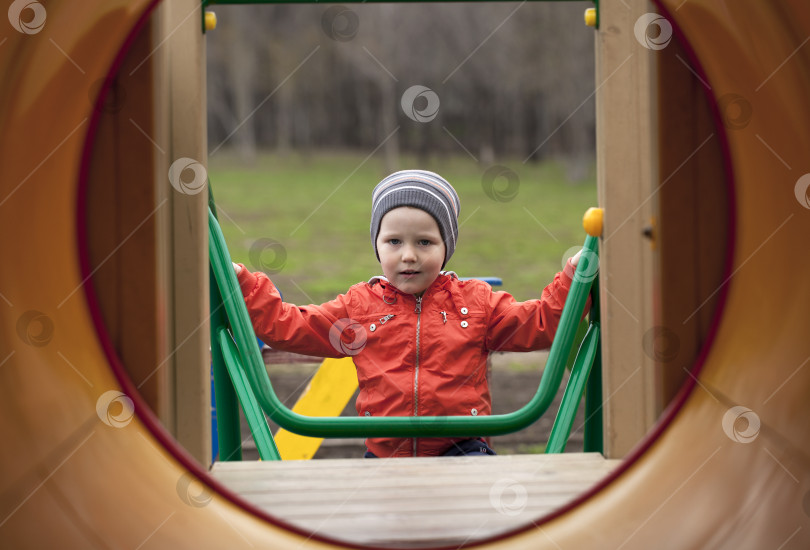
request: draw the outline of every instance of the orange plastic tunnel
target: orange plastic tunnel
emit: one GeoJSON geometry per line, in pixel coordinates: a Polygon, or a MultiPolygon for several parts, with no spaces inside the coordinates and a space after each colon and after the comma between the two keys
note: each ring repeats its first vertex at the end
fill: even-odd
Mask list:
{"type": "MultiPolygon", "coordinates": [[[[88,89],[114,72],[143,21],[160,2],[148,0],[88,0],[81,2],[14,2],[0,32],[0,341],[0,548],[308,548],[340,546],[337,542],[291,528],[251,507],[215,481],[165,433],[126,378],[104,332],[83,263],[84,187],[100,117],[88,89]],[[183,497],[183,488],[197,483],[204,506],[183,497]]],[[[685,387],[649,434],[610,479],[566,508],[508,535],[477,543],[486,548],[729,548],[810,548],[810,263],[804,260],[810,228],[810,7],[806,1],[662,0],[655,5],[688,49],[712,99],[733,91],[744,96],[751,114],[744,132],[718,122],[715,134],[723,140],[730,188],[728,207],[733,225],[728,243],[730,259],[717,321],[685,387]]],[[[613,33],[610,12],[628,9],[622,1],[602,0],[599,33],[613,33]]],[[[188,17],[201,21],[199,9],[188,17]]]]}

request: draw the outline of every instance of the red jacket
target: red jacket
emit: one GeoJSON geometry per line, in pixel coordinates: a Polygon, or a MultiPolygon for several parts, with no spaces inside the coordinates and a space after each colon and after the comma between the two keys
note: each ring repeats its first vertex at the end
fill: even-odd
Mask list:
{"type": "MultiPolygon", "coordinates": [[[[507,292],[494,292],[487,283],[476,280],[461,281],[453,274],[441,273],[420,298],[401,292],[381,277],[352,286],[347,293],[321,305],[296,306],[282,301],[278,292],[266,275],[242,269],[238,278],[256,334],[261,340],[278,349],[321,357],[352,357],[357,369],[360,390],[356,403],[358,414],[369,416],[393,416],[414,415],[433,416],[490,415],[491,401],[487,375],[487,357],[491,351],[528,351],[549,348],[575,271],[570,262],[544,290],[540,299],[518,302],[507,292]]],[[[369,438],[365,444],[377,457],[442,455],[458,439],[438,438],[369,438]]]]}

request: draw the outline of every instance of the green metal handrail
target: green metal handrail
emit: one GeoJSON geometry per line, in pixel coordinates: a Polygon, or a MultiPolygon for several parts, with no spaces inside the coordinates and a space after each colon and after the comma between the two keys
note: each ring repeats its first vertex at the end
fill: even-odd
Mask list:
{"type": "Polygon", "coordinates": [[[228,327],[228,321],[212,270],[209,265],[209,272],[211,324],[210,332],[212,367],[213,372],[219,456],[220,461],[242,461],[241,436],[241,429],[239,411],[239,402],[229,372],[222,355],[218,340],[219,330],[224,327],[228,327]]]}
{"type": "MultiPolygon", "coordinates": [[[[319,3],[319,0],[203,0],[202,4],[204,8],[216,5],[240,5],[263,4],[304,4],[319,3]]],[[[370,2],[379,3],[422,3],[426,0],[345,0],[341,3],[366,3],[370,2]]],[[[513,0],[448,0],[458,2],[467,2],[471,1],[480,2],[508,2],[513,0]]],[[[541,2],[577,2],[583,0],[535,0],[541,2]]],[[[597,7],[600,0],[591,0],[597,7]]]]}
{"type": "MultiPolygon", "coordinates": [[[[202,25],[203,34],[205,29],[204,15],[207,8],[216,5],[239,5],[262,4],[306,4],[319,3],[319,0],[202,0],[202,7],[201,14],[203,18],[202,25]]],[[[344,3],[412,3],[423,2],[426,0],[344,0],[344,3]]],[[[599,30],[600,16],[600,0],[592,0],[596,11],[596,17],[595,28],[599,30]]],[[[454,2],[491,2],[496,1],[507,2],[513,0],[443,0],[454,2]]],[[[573,2],[582,0],[533,0],[543,2],[573,2]]]]}
{"type": "Polygon", "coordinates": [[[238,351],[228,330],[222,327],[217,334],[217,343],[222,354],[231,380],[238,395],[261,459],[266,460],[280,460],[280,454],[264,417],[260,406],[246,376],[245,370],[241,368],[241,363],[233,359],[238,356],[238,351]]]}
{"type": "MultiPolygon", "coordinates": [[[[281,460],[280,455],[265,417],[240,364],[234,361],[226,361],[222,352],[223,348],[222,341],[223,334],[230,338],[228,319],[224,307],[218,285],[213,274],[213,268],[209,262],[211,346],[212,370],[214,374],[214,388],[217,413],[217,434],[220,461],[242,461],[241,428],[238,408],[240,403],[258,451],[261,460],[281,460]]],[[[209,212],[217,219],[217,211],[210,182],[207,183],[209,212]]]]}
{"type": "Polygon", "coordinates": [[[546,448],[546,453],[562,453],[566,446],[579,405],[585,392],[587,382],[596,356],[600,338],[600,323],[591,323],[580,347],[553,426],[546,448]]]}
{"type": "MultiPolygon", "coordinates": [[[[584,409],[584,439],[583,448],[584,452],[596,452],[603,453],[604,449],[603,440],[603,430],[602,369],[601,348],[602,338],[600,334],[596,347],[592,370],[587,380],[584,409]]],[[[599,279],[598,275],[593,283],[591,291],[591,306],[589,317],[592,323],[601,324],[599,279]]]]}
{"type": "Polygon", "coordinates": [[[225,362],[242,367],[261,407],[267,415],[281,427],[291,432],[312,437],[474,437],[506,434],[520,430],[530,425],[544,414],[554,399],[561,382],[565,366],[591,285],[598,269],[597,237],[587,236],[584,247],[537,392],[527,405],[512,413],[488,416],[448,416],[352,417],[311,417],[295,413],[281,403],[274,391],[261,356],[245,304],[220,227],[213,213],[209,210],[209,247],[210,263],[231,327],[235,342],[218,334],[225,362]]]}

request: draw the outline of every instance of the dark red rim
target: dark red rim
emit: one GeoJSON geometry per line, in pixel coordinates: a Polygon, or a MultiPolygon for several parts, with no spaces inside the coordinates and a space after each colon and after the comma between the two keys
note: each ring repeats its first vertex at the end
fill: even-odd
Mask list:
{"type": "MultiPolygon", "coordinates": [[[[137,417],[169,453],[184,467],[222,497],[268,523],[313,540],[349,548],[368,549],[383,548],[357,544],[310,532],[272,516],[243,499],[215,479],[166,431],[139,393],[115,351],[106,329],[91,280],[86,221],[87,211],[85,200],[91,155],[97,132],[101,106],[109,92],[110,86],[135,38],[161,0],[152,0],[128,34],[109,69],[95,104],[82,153],[77,193],[77,243],[84,293],[99,340],[115,377],[126,395],[132,399],[137,417]]],[[[664,412],[652,431],[645,436],[622,462],[618,468],[592,488],[561,508],[526,525],[495,536],[463,544],[461,547],[474,547],[513,537],[567,514],[616,481],[654,444],[675,419],[697,385],[697,377],[702,370],[718,330],[727,299],[734,252],[733,245],[736,232],[735,189],[729,144],[720,113],[712,95],[704,90],[714,118],[723,157],[729,208],[729,229],[723,280],[712,322],[704,344],[690,371],[691,375],[664,412]]],[[[666,16],[696,70],[705,81],[709,80],[697,56],[680,27],[660,0],[653,0],[660,12],[666,16]]],[[[433,549],[440,550],[460,547],[456,546],[440,546],[433,549]]]]}

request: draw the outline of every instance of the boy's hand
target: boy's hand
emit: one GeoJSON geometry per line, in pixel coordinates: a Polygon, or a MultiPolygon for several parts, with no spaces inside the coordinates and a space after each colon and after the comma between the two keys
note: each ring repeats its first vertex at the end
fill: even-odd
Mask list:
{"type": "Polygon", "coordinates": [[[578,264],[581,255],[582,249],[580,249],[570,260],[574,268],[575,267],[576,268],[578,264]]]}
{"type": "Polygon", "coordinates": [[[235,274],[238,276],[242,269],[242,268],[240,265],[233,262],[232,263],[235,274]]]}

